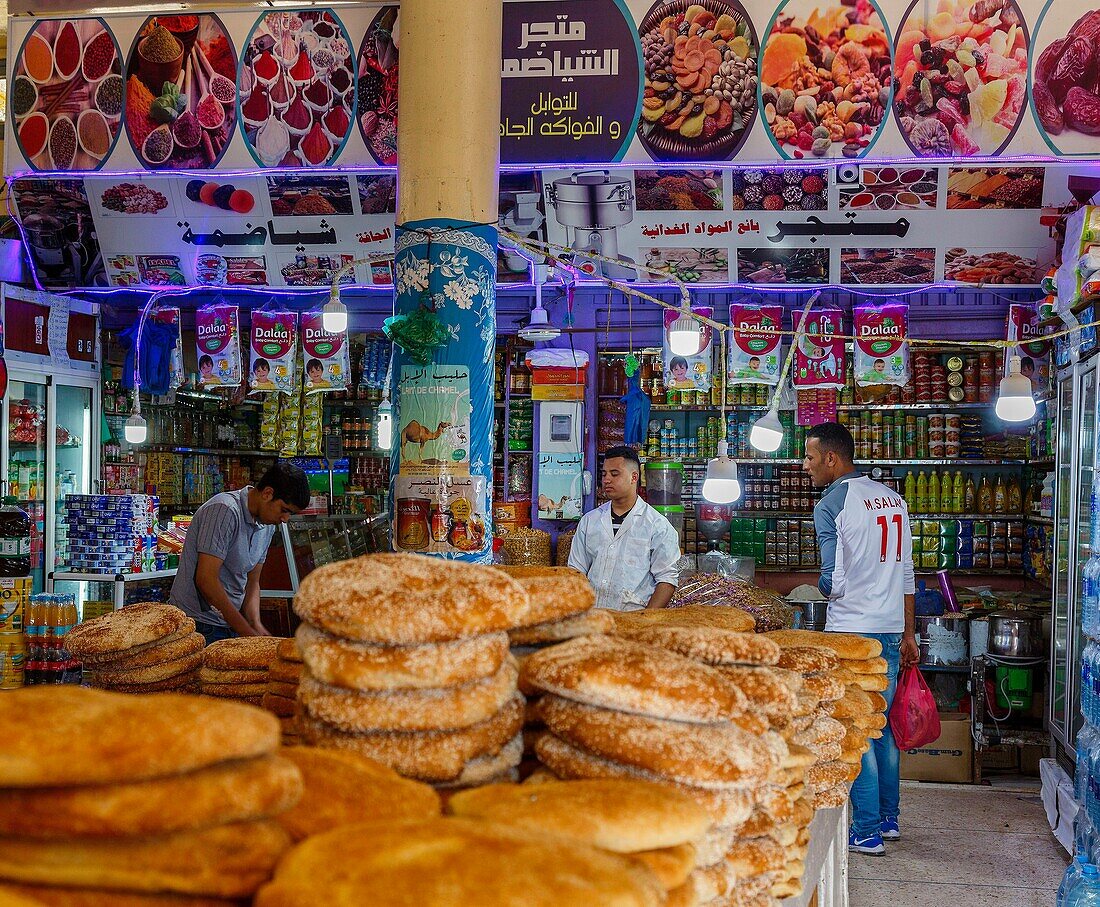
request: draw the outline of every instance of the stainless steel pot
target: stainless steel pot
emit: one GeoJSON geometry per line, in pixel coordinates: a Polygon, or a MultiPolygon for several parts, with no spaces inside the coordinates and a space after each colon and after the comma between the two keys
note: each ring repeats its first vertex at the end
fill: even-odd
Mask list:
{"type": "Polygon", "coordinates": [[[968,622],[965,618],[946,616],[917,616],[915,620],[915,628],[920,651],[920,661],[921,665],[940,666],[954,666],[967,664],[969,659],[968,644],[968,622]]]}
{"type": "Polygon", "coordinates": [[[565,178],[554,180],[549,188],[548,197],[554,207],[558,222],[564,226],[587,230],[612,228],[629,224],[633,218],[633,195],[631,181],[611,174],[607,169],[576,172],[565,178]]]}
{"type": "Polygon", "coordinates": [[[989,616],[990,629],[989,650],[992,655],[1022,658],[1043,658],[1047,652],[1047,639],[1043,632],[1043,615],[1036,612],[1021,610],[1002,610],[993,612],[989,616]]]}
{"type": "Polygon", "coordinates": [[[801,608],[802,614],[801,628],[809,630],[824,631],[826,626],[828,603],[827,599],[809,601],[789,602],[793,607],[801,608]]]}

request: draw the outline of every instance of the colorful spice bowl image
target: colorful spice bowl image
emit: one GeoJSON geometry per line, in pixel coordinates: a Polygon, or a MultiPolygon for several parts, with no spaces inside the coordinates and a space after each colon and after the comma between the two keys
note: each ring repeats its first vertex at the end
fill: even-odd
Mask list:
{"type": "Polygon", "coordinates": [[[127,134],[136,155],[146,169],[199,170],[215,167],[232,139],[235,123],[237,57],[232,43],[220,19],[214,14],[151,16],[138,31],[127,64],[126,120],[127,134]]]}
{"type": "Polygon", "coordinates": [[[733,210],[777,211],[784,210],[824,211],[827,207],[828,173],[820,169],[787,167],[782,169],[738,170],[731,173],[733,210]]]}
{"type": "Polygon", "coordinates": [[[942,0],[933,8],[923,0],[914,0],[901,26],[895,52],[895,75],[894,112],[903,135],[915,154],[925,157],[961,157],[998,154],[1013,136],[1025,109],[1027,94],[1028,35],[1016,0],[942,0]]]}
{"type": "Polygon", "coordinates": [[[778,149],[787,158],[859,157],[867,153],[882,128],[889,102],[892,71],[890,41],[882,14],[872,0],[859,0],[848,5],[820,5],[808,0],[791,0],[780,8],[773,20],[761,61],[761,104],[768,131],[778,149]]]}
{"type": "Polygon", "coordinates": [[[1048,145],[1059,154],[1096,154],[1100,132],[1100,70],[1097,66],[1096,48],[1100,38],[1100,9],[1094,6],[1095,0],[1047,4],[1036,28],[1032,66],[1031,102],[1035,119],[1048,145]]]}
{"type": "Polygon", "coordinates": [[[936,209],[938,202],[938,190],[939,170],[934,167],[862,167],[858,185],[841,187],[839,191],[840,210],[851,209],[893,210],[898,209],[936,209]]]}
{"type": "Polygon", "coordinates": [[[722,0],[669,0],[654,5],[639,26],[644,63],[644,90],[638,134],[649,155],[658,161],[731,159],[747,137],[756,114],[759,43],[747,13],[739,3],[722,0]]]}
{"type": "Polygon", "coordinates": [[[249,151],[258,164],[265,167],[317,167],[334,163],[350,134],[355,98],[349,37],[342,23],[330,9],[269,12],[256,23],[243,52],[238,78],[239,100],[238,114],[249,151]]]}
{"type": "Polygon", "coordinates": [[[397,86],[399,39],[399,12],[397,6],[386,6],[379,11],[368,28],[359,51],[357,66],[357,117],[363,138],[372,156],[379,164],[391,166],[396,163],[397,86]]]}
{"type": "Polygon", "coordinates": [[[101,18],[66,20],[47,20],[36,23],[25,40],[13,67],[10,97],[10,119],[14,121],[17,144],[29,165],[38,170],[97,170],[110,154],[119,133],[123,102],[120,55],[114,36],[101,18]]]}
{"type": "Polygon", "coordinates": [[[667,170],[635,170],[636,209],[641,210],[676,210],[719,211],[723,209],[722,194],[722,172],[718,170],[667,170]]]}

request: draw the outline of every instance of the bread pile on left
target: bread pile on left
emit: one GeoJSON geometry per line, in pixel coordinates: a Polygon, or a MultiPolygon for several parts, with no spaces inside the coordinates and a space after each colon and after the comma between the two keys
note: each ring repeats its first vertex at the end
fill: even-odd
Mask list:
{"type": "Polygon", "coordinates": [[[242,704],[186,695],[138,696],[67,686],[26,688],[0,696],[0,819],[0,904],[19,895],[48,904],[81,905],[227,905],[252,895],[268,878],[290,842],[286,832],[270,818],[295,805],[302,793],[302,778],[297,766],[278,755],[279,728],[274,716],[242,704]]]}
{"type": "Polygon", "coordinates": [[[265,691],[261,703],[264,708],[279,717],[283,733],[283,742],[287,745],[293,745],[299,741],[297,714],[297,692],[303,667],[301,654],[295,638],[281,639],[276,648],[276,656],[269,666],[265,691]]]}
{"type": "Polygon", "coordinates": [[[71,653],[82,665],[84,683],[89,686],[133,693],[172,691],[187,692],[196,689],[198,671],[202,661],[203,637],[195,631],[195,622],[177,607],[159,603],[137,603],[77,625],[67,634],[66,643],[71,653]]]}
{"type": "Polygon", "coordinates": [[[227,639],[214,642],[204,650],[202,667],[199,676],[200,686],[199,691],[205,695],[242,701],[255,705],[260,705],[267,688],[269,667],[276,658],[280,638],[252,636],[227,639]]]}
{"type": "Polygon", "coordinates": [[[517,689],[518,670],[509,653],[508,630],[524,623],[530,607],[529,595],[517,581],[492,568],[410,554],[376,554],[328,565],[307,575],[293,603],[303,622],[296,635],[304,664],[299,687],[299,734],[309,744],[352,750],[378,760],[403,775],[442,787],[464,787],[513,777],[521,756],[524,702],[517,689]]]}

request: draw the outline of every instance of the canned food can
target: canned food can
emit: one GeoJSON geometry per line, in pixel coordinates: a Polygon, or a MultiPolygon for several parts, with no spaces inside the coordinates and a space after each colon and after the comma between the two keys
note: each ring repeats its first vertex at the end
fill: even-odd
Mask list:
{"type": "Polygon", "coordinates": [[[928,426],[930,431],[938,429],[942,430],[945,426],[946,422],[946,417],[942,414],[933,414],[928,417],[928,426]]]}
{"type": "Polygon", "coordinates": [[[955,355],[948,358],[946,365],[948,370],[952,372],[958,372],[962,371],[964,364],[962,357],[955,355]]]}
{"type": "Polygon", "coordinates": [[[963,389],[960,387],[950,387],[948,390],[947,396],[950,401],[954,403],[963,402],[965,395],[963,389]]]}
{"type": "Polygon", "coordinates": [[[23,686],[25,678],[26,644],[25,639],[22,633],[0,633],[0,690],[8,690],[17,689],[23,686]]]}
{"type": "Polygon", "coordinates": [[[32,583],[31,577],[0,578],[0,633],[22,633],[24,629],[26,608],[30,598],[32,583]]]}

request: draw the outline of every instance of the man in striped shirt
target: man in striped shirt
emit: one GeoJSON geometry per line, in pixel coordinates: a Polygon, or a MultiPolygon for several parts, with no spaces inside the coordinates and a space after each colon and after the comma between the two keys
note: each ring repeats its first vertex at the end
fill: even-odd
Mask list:
{"type": "Polygon", "coordinates": [[[301,469],[286,463],[276,463],[255,485],[216,495],[198,509],[189,526],[179,566],[170,595],[170,602],[192,617],[208,643],[237,636],[270,636],[260,619],[260,575],[275,528],[308,505],[310,497],[307,477],[301,469]]]}

